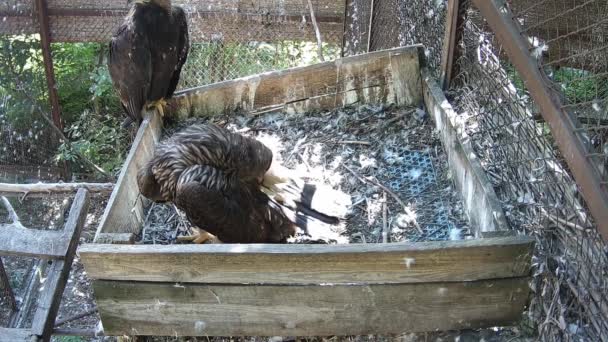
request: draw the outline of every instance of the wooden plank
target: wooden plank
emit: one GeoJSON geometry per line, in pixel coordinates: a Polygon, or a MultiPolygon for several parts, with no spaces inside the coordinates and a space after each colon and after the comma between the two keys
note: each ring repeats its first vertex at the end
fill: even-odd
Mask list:
{"type": "MultiPolygon", "coordinates": [[[[414,55],[407,53],[399,53],[397,52],[390,55],[390,64],[393,81],[393,90],[395,94],[396,103],[401,106],[413,105],[420,106],[423,104],[423,99],[421,95],[421,83],[420,64],[419,55],[414,55]]],[[[417,45],[419,51],[423,49],[422,45],[417,45]]]]}
{"type": "Polygon", "coordinates": [[[89,276],[94,279],[166,282],[221,283],[241,284],[246,283],[271,284],[317,284],[324,283],[347,284],[358,282],[369,283],[414,283],[444,281],[459,281],[526,276],[529,272],[534,239],[524,236],[502,238],[436,242],[380,244],[322,245],[225,244],[209,245],[110,245],[88,244],[80,246],[79,254],[89,276]]]}
{"type": "Polygon", "coordinates": [[[31,229],[19,227],[12,224],[0,224],[0,233],[2,237],[0,240],[0,255],[28,256],[33,257],[37,257],[46,259],[51,258],[61,258],[65,256],[67,244],[65,233],[61,231],[50,231],[31,229]]]}
{"type": "Polygon", "coordinates": [[[411,79],[412,74],[417,75],[419,66],[419,46],[410,46],[343,58],[338,60],[309,66],[265,73],[191,89],[177,93],[172,101],[178,109],[174,115],[181,119],[193,116],[208,116],[239,111],[253,113],[270,109],[277,110],[289,109],[300,113],[315,109],[329,109],[353,103],[371,103],[384,101],[388,104],[398,102],[404,105],[419,104],[422,98],[420,87],[417,78],[411,79]],[[394,91],[397,86],[402,97],[397,98],[394,91]]]}
{"type": "Polygon", "coordinates": [[[448,162],[453,173],[456,186],[462,195],[465,211],[471,223],[473,233],[478,239],[487,232],[500,231],[508,231],[509,227],[500,203],[493,188],[484,171],[471,145],[470,140],[462,123],[457,120],[458,116],[445,97],[441,89],[428,70],[423,69],[423,89],[425,105],[439,132],[442,144],[448,156],[448,162]]]}
{"type": "Polygon", "coordinates": [[[85,189],[79,189],[71,206],[68,219],[63,230],[69,238],[69,243],[64,260],[55,260],[50,267],[49,274],[44,283],[44,289],[39,298],[37,308],[32,323],[32,332],[41,337],[43,341],[49,341],[52,331],[63,293],[76,251],[83,226],[87,215],[89,202],[89,192],[85,189]]]}
{"type": "Polygon", "coordinates": [[[133,244],[135,238],[135,234],[131,233],[99,233],[95,239],[95,243],[100,244],[133,244]]]}
{"type": "Polygon", "coordinates": [[[460,4],[460,0],[449,0],[448,3],[446,19],[445,30],[443,45],[441,57],[441,78],[439,81],[442,89],[447,89],[452,78],[453,65],[455,58],[454,54],[457,44],[457,29],[460,4]]]}
{"type": "Polygon", "coordinates": [[[96,238],[103,233],[137,233],[141,228],[143,224],[143,199],[140,194],[136,179],[138,170],[150,159],[153,154],[155,145],[160,139],[162,123],[159,113],[151,113],[145,117],[141,125],[119,176],[118,180],[109,200],[96,233],[96,238]]]}
{"type": "Polygon", "coordinates": [[[464,329],[511,325],[520,319],[528,296],[528,278],[512,278],[464,283],[458,282],[413,284],[298,286],[217,285],[123,282],[98,280],[93,282],[97,303],[106,335],[203,336],[308,336],[392,334],[441,330],[464,329]]]}
{"type": "Polygon", "coordinates": [[[6,328],[0,327],[0,342],[14,342],[25,341],[30,342],[31,340],[32,334],[31,330],[27,329],[6,328]]]}

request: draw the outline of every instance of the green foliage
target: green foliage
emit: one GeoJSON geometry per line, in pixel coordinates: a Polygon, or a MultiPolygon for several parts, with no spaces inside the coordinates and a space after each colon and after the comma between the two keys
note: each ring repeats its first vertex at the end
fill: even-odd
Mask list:
{"type": "Polygon", "coordinates": [[[120,121],[117,117],[98,114],[89,110],[85,110],[76,121],[71,124],[67,130],[68,136],[71,141],[71,145],[62,144],[59,149],[57,156],[58,161],[64,160],[74,162],[78,160],[76,156],[76,151],[108,172],[115,172],[120,169],[128,148],[128,137],[126,131],[120,127],[120,121]]]}
{"type": "Polygon", "coordinates": [[[584,70],[569,68],[564,68],[554,71],[554,79],[560,86],[568,102],[573,104],[592,101],[597,98],[601,99],[608,96],[608,78],[604,77],[600,77],[584,70]]]}
{"type": "Polygon", "coordinates": [[[34,105],[39,104],[44,108],[49,108],[45,99],[45,75],[43,67],[38,36],[17,36],[0,39],[0,96],[7,100],[2,110],[2,114],[15,129],[26,129],[34,119],[34,105]]]}
{"type": "MultiPolygon", "coordinates": [[[[571,104],[585,103],[590,102],[596,99],[602,99],[608,97],[608,77],[595,75],[585,70],[563,67],[553,71],[552,75],[554,83],[558,86],[560,91],[564,94],[566,101],[571,104]]],[[[525,92],[526,88],[523,80],[513,66],[509,65],[506,69],[508,75],[518,92],[525,92]]]]}

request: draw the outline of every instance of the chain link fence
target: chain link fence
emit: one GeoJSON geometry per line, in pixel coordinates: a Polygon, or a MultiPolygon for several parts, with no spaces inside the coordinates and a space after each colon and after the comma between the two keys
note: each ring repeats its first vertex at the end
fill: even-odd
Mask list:
{"type": "MultiPolygon", "coordinates": [[[[534,260],[535,271],[532,286],[533,295],[528,312],[529,319],[541,339],[546,341],[583,340],[604,341],[608,339],[608,270],[607,245],[601,237],[562,155],[556,147],[553,133],[538,111],[538,106],[531,98],[526,86],[504,53],[501,45],[477,12],[470,7],[464,25],[459,59],[456,63],[458,74],[451,87],[458,112],[467,123],[468,132],[501,201],[512,227],[537,238],[537,253],[534,260]]],[[[537,59],[550,80],[549,85],[560,91],[567,111],[586,125],[582,127],[593,145],[601,150],[589,156],[602,159],[598,166],[602,166],[605,159],[601,122],[604,118],[607,97],[605,71],[608,66],[607,54],[598,54],[607,44],[608,27],[604,25],[608,7],[605,1],[580,2],[557,0],[535,2],[511,1],[515,21],[523,26],[523,32],[531,44],[530,54],[537,59]]]]}
{"type": "MultiPolygon", "coordinates": [[[[512,228],[537,238],[531,300],[522,329],[523,335],[532,335],[544,341],[608,341],[608,247],[600,235],[563,157],[557,148],[550,128],[544,121],[524,82],[509,60],[502,46],[479,12],[467,1],[461,1],[461,19],[456,31],[459,36],[452,81],[447,94],[462,120],[466,123],[467,133],[492,182],[512,228]]],[[[608,7],[607,1],[531,0],[507,0],[504,6],[509,6],[531,45],[530,54],[536,58],[550,81],[548,85],[562,93],[564,108],[581,122],[580,130],[592,150],[588,157],[593,160],[606,181],[606,170],[608,115],[608,7]]],[[[363,1],[351,0],[347,9],[346,30],[345,54],[353,54],[412,44],[425,44],[428,67],[436,76],[440,75],[447,9],[447,1],[438,0],[390,1],[363,1]]]]}

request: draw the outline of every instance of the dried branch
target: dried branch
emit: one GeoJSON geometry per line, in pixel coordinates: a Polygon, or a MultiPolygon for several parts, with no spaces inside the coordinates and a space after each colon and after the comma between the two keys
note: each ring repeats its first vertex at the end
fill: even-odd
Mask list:
{"type": "Polygon", "coordinates": [[[0,194],[7,196],[18,194],[27,194],[25,195],[38,194],[61,193],[68,193],[75,192],[81,188],[86,188],[89,192],[100,193],[109,193],[113,190],[114,184],[112,183],[46,183],[24,184],[0,183],[0,194]]]}
{"type": "Polygon", "coordinates": [[[367,177],[363,177],[358,174],[353,170],[343,164],[341,164],[344,168],[354,175],[358,179],[363,182],[374,185],[379,187],[394,198],[402,207],[406,214],[413,219],[413,223],[414,225],[420,233],[424,233],[423,232],[420,226],[417,222],[415,218],[415,214],[411,210],[399,197],[399,196],[387,187],[375,180],[371,179],[367,177]]]}
{"type": "Polygon", "coordinates": [[[8,212],[8,215],[14,225],[20,228],[25,228],[21,223],[19,218],[17,214],[9,200],[4,196],[1,196],[0,198],[8,212]]]}
{"type": "Polygon", "coordinates": [[[91,315],[97,313],[98,309],[94,308],[83,312],[55,322],[55,327],[57,327],[69,322],[83,318],[91,315]]]}
{"type": "Polygon", "coordinates": [[[310,10],[311,18],[312,23],[314,27],[317,41],[318,49],[318,54],[320,61],[324,62],[325,60],[323,55],[322,46],[322,39],[315,15],[311,0],[308,0],[308,6],[310,10]]]}

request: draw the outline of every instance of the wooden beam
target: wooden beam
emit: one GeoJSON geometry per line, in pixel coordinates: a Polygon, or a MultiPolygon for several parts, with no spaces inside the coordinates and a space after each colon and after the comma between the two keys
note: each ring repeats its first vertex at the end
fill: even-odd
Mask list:
{"type": "Polygon", "coordinates": [[[309,284],[332,283],[336,284],[365,283],[414,283],[444,281],[468,281],[484,279],[526,276],[529,272],[534,239],[522,236],[501,238],[436,242],[380,244],[324,245],[221,244],[215,245],[110,245],[88,244],[80,246],[79,253],[88,275],[93,279],[171,282],[240,284],[245,283],[274,284],[309,284]]]}
{"type": "Polygon", "coordinates": [[[0,224],[0,233],[2,237],[0,240],[0,255],[7,255],[37,257],[46,259],[53,258],[61,258],[65,256],[67,245],[64,232],[60,231],[52,231],[32,229],[20,227],[10,224],[0,224]]]}
{"type": "Polygon", "coordinates": [[[347,57],[335,61],[320,63],[309,66],[265,73],[186,90],[178,93],[173,99],[174,107],[178,108],[177,113],[171,113],[181,119],[193,116],[207,116],[242,111],[252,113],[267,111],[283,111],[301,113],[315,109],[331,109],[356,103],[397,103],[405,105],[418,105],[422,100],[419,72],[419,45],[380,51],[367,54],[347,57]],[[395,86],[399,86],[399,91],[394,91],[395,86]]]}
{"type": "Polygon", "coordinates": [[[109,193],[113,190],[114,184],[112,183],[46,183],[24,184],[4,183],[0,183],[0,196],[37,196],[35,195],[47,196],[54,193],[72,193],[81,188],[87,189],[90,193],[109,193]]]}
{"type": "Polygon", "coordinates": [[[103,233],[136,233],[142,228],[143,222],[143,209],[142,200],[136,180],[138,170],[150,159],[153,154],[156,142],[160,139],[162,123],[159,113],[151,113],[144,118],[131,148],[109,200],[96,233],[96,238],[103,233]]]}
{"type": "Polygon", "coordinates": [[[63,293],[76,251],[83,226],[88,212],[89,200],[89,192],[85,189],[79,189],[71,206],[68,219],[63,230],[65,234],[65,238],[68,242],[68,245],[64,260],[54,260],[50,267],[49,274],[44,284],[44,289],[38,299],[38,305],[32,323],[32,333],[40,337],[45,342],[50,341],[52,331],[63,293]]]}
{"type": "Polygon", "coordinates": [[[467,5],[463,4],[462,5],[460,0],[449,0],[448,3],[445,28],[445,33],[443,45],[441,64],[441,71],[440,86],[445,90],[449,85],[453,75],[454,63],[456,59],[455,53],[457,49],[458,43],[462,37],[462,30],[459,29],[463,22],[463,16],[465,12],[461,11],[461,7],[467,5]]]}
{"type": "Polygon", "coordinates": [[[109,335],[201,336],[323,336],[340,335],[397,334],[440,330],[473,329],[485,327],[511,325],[520,320],[528,295],[528,278],[513,278],[462,283],[457,282],[381,285],[269,286],[237,285],[215,285],[94,281],[93,285],[105,333],[109,335]]]}
{"type": "Polygon", "coordinates": [[[604,239],[608,241],[608,200],[607,187],[603,185],[602,180],[596,167],[586,155],[590,152],[577,128],[580,126],[575,117],[564,108],[558,92],[551,87],[549,81],[537,62],[530,54],[530,44],[525,39],[521,29],[508,8],[502,6],[502,1],[496,0],[473,0],[473,2],[487,21],[521,77],[524,81],[531,96],[537,103],[543,117],[550,127],[552,134],[559,149],[567,163],[588,206],[600,233],[604,239]]]}
{"type": "Polygon", "coordinates": [[[427,69],[423,69],[422,73],[423,83],[423,91],[425,106],[434,122],[448,157],[448,162],[453,173],[453,178],[462,198],[466,214],[470,221],[475,238],[480,238],[483,233],[496,231],[509,231],[509,227],[500,203],[492,185],[482,167],[471,144],[470,140],[462,123],[458,121],[458,116],[446,98],[442,90],[427,69]]]}
{"type": "Polygon", "coordinates": [[[0,327],[0,342],[31,342],[32,333],[30,329],[26,329],[8,328],[0,327]]]}

